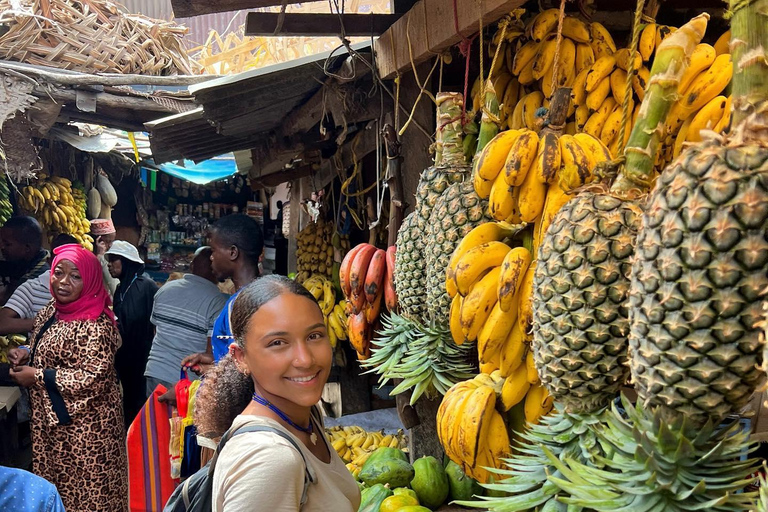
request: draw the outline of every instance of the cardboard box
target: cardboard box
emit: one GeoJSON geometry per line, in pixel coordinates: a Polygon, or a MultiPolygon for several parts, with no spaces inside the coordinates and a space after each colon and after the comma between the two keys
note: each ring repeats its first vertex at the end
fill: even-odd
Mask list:
{"type": "Polygon", "coordinates": [[[10,411],[19,399],[21,395],[19,387],[0,387],[0,411],[10,412],[10,411]]]}

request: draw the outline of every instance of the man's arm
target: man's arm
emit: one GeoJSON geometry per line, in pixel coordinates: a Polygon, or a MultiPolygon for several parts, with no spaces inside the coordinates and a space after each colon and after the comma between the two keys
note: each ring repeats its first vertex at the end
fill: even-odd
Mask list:
{"type": "Polygon", "coordinates": [[[30,319],[22,319],[17,312],[4,306],[0,311],[0,335],[17,334],[23,334],[25,335],[31,331],[34,325],[34,318],[30,319]]]}

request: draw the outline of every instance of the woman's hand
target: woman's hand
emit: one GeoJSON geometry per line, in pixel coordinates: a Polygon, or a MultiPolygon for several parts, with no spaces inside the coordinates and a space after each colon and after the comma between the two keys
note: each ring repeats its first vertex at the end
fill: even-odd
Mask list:
{"type": "Polygon", "coordinates": [[[11,348],[7,354],[9,363],[13,366],[20,366],[25,364],[29,361],[30,354],[29,350],[20,348],[11,348]]]}
{"type": "Polygon", "coordinates": [[[14,366],[11,370],[9,374],[10,377],[18,386],[28,388],[35,384],[36,379],[35,376],[35,368],[28,366],[14,366]]]}
{"type": "Polygon", "coordinates": [[[182,368],[191,370],[199,375],[205,374],[213,366],[214,362],[212,354],[206,353],[197,353],[186,357],[181,364],[182,368]]]}

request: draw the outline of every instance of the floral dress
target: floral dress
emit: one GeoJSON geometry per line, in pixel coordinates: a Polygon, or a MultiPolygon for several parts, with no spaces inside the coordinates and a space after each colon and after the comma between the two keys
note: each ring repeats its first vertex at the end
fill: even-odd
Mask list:
{"type": "Polygon", "coordinates": [[[120,338],[117,329],[104,313],[96,321],[54,321],[37,341],[37,334],[55,312],[53,302],[38,313],[31,337],[31,364],[36,370],[36,383],[29,389],[32,412],[33,472],[55,484],[68,512],[128,511],[128,475],[122,407],[114,361],[120,338]]]}

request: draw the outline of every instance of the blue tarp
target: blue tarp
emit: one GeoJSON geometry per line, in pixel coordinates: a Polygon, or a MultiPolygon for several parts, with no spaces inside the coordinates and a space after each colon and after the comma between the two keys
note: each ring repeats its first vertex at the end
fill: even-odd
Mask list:
{"type": "Polygon", "coordinates": [[[174,177],[200,185],[204,185],[208,183],[226,178],[234,175],[237,171],[237,165],[233,154],[231,153],[197,163],[190,160],[184,160],[184,165],[182,166],[171,163],[164,163],[157,166],[151,159],[147,159],[147,163],[152,167],[146,167],[147,170],[158,169],[174,177]]]}

